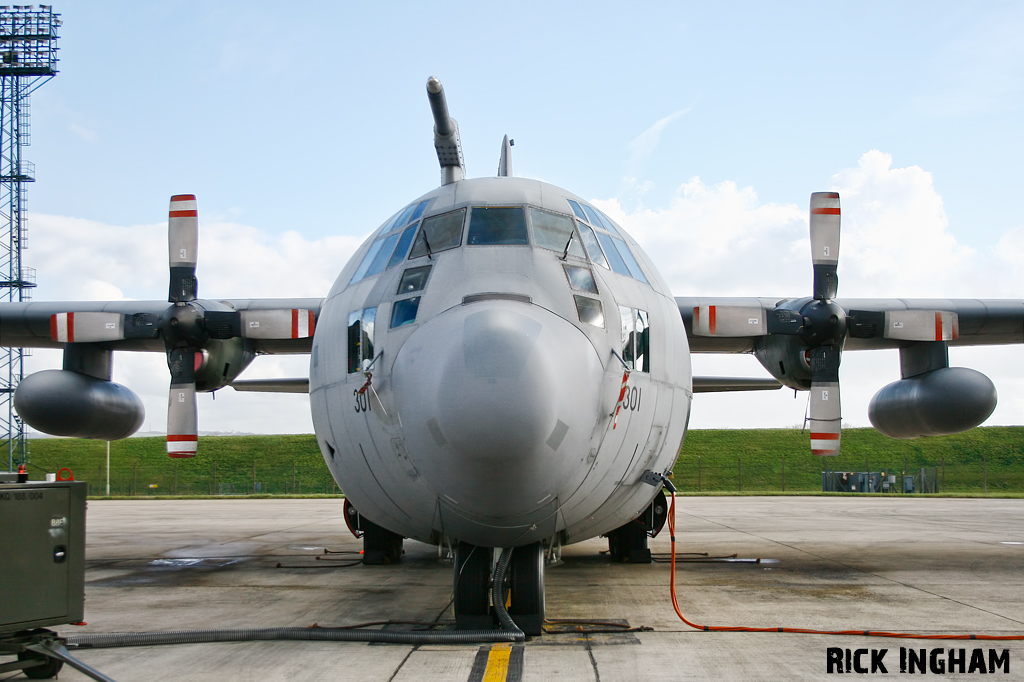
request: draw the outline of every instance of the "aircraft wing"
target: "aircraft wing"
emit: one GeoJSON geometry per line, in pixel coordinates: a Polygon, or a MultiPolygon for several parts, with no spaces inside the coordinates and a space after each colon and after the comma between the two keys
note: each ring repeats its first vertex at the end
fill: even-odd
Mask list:
{"type": "MultiPolygon", "coordinates": [[[[841,299],[832,301],[846,312],[847,322],[844,350],[900,348],[919,341],[942,340],[952,346],[1024,344],[1024,299],[841,299]],[[956,333],[946,330],[946,338],[909,338],[912,334],[900,338],[884,329],[887,312],[891,325],[898,324],[899,315],[912,312],[903,328],[910,327],[909,320],[930,320],[930,331],[935,331],[934,313],[952,313],[956,319],[956,333]]],[[[752,353],[759,340],[780,332],[773,330],[772,318],[780,315],[790,319],[809,299],[790,299],[735,297],[676,297],[676,301],[688,335],[691,353],[752,353]],[[701,327],[699,320],[702,308],[709,317],[714,310],[716,325],[713,333],[708,323],[701,327]],[[694,331],[695,310],[698,318],[698,330],[694,331]]],[[[804,321],[789,322],[798,329],[804,321]]]]}
{"type": "MultiPolygon", "coordinates": [[[[168,311],[168,301],[96,301],[0,303],[0,346],[62,349],[68,341],[60,340],[55,328],[55,316],[74,314],[113,314],[103,319],[108,324],[120,324],[123,331],[120,338],[84,341],[106,350],[165,352],[165,344],[158,331],[160,318],[168,311]]],[[[242,314],[255,314],[272,311],[305,311],[317,317],[324,300],[318,298],[236,299],[199,302],[210,307],[210,313],[223,315],[232,311],[242,314]]],[[[244,334],[252,351],[258,354],[300,354],[311,352],[312,334],[299,338],[265,338],[244,334]]]]}

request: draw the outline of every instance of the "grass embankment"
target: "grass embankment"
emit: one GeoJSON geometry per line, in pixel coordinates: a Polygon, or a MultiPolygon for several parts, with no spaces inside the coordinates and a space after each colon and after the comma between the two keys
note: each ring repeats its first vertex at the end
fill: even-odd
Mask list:
{"type": "MultiPolygon", "coordinates": [[[[898,485],[905,473],[917,476],[922,468],[934,468],[942,493],[1024,495],[1024,427],[987,427],[956,435],[905,441],[890,439],[871,429],[844,429],[841,456],[823,459],[810,454],[808,435],[797,430],[692,430],[688,434],[675,469],[675,483],[682,493],[809,493],[821,490],[822,472],[826,466],[833,471],[884,471],[897,476],[898,485]]],[[[111,495],[161,496],[171,494],[185,495],[266,494],[324,495],[337,492],[313,435],[200,437],[200,455],[194,459],[172,460],[166,456],[163,438],[135,438],[111,443],[111,495]]],[[[93,495],[105,492],[105,443],[70,439],[40,439],[31,441],[30,454],[33,479],[66,466],[74,471],[75,479],[89,481],[93,495]]]]}

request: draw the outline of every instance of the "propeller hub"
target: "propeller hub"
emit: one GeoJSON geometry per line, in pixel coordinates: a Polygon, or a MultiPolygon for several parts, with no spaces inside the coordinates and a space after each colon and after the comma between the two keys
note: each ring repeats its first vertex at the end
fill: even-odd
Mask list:
{"type": "Polygon", "coordinates": [[[845,338],[847,325],[847,316],[842,307],[830,300],[820,301],[812,299],[801,311],[803,322],[800,336],[812,347],[829,346],[841,346],[845,338]]]}
{"type": "Polygon", "coordinates": [[[201,347],[209,338],[204,323],[204,311],[200,306],[193,304],[176,304],[169,307],[160,317],[159,328],[167,348],[201,347]]]}

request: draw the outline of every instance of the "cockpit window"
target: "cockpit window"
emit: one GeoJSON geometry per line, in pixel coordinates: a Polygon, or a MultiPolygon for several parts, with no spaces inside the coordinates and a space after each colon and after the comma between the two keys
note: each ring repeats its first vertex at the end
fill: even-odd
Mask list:
{"type": "Polygon", "coordinates": [[[421,230],[417,236],[410,254],[410,259],[420,257],[457,247],[461,244],[462,230],[465,221],[466,209],[462,208],[457,210],[423,219],[421,230]]]}
{"type": "Polygon", "coordinates": [[[417,296],[412,298],[397,300],[392,306],[392,314],[390,324],[391,328],[403,326],[415,322],[421,297],[417,296]]]}
{"type": "Polygon", "coordinates": [[[415,208],[409,220],[414,221],[420,218],[427,206],[430,202],[430,200],[426,200],[419,203],[415,208]]]}
{"type": "Polygon", "coordinates": [[[467,245],[529,245],[524,211],[522,207],[473,207],[467,241],[467,245]]]}
{"type": "Polygon", "coordinates": [[[632,276],[641,282],[648,283],[648,281],[624,240],[612,235],[611,239],[632,276]]]}
{"type": "Polygon", "coordinates": [[[414,224],[404,230],[401,234],[400,239],[387,265],[388,270],[404,260],[408,251],[413,238],[416,232],[418,225],[414,224]]]}
{"type": "Polygon", "coordinates": [[[567,200],[573,212],[579,219],[584,221],[588,221],[588,219],[580,204],[574,200],[568,199],[567,200]]]}
{"type": "Polygon", "coordinates": [[[391,256],[396,243],[401,235],[396,232],[384,239],[381,247],[365,272],[364,277],[368,277],[376,275],[384,270],[391,256]]]}
{"type": "Polygon", "coordinates": [[[353,373],[364,370],[374,361],[374,331],[377,308],[373,307],[350,313],[348,321],[348,372],[353,373]]]}
{"type": "Polygon", "coordinates": [[[599,327],[604,328],[605,323],[602,304],[600,300],[578,295],[574,295],[574,299],[581,322],[599,327]]]}
{"type": "Polygon", "coordinates": [[[534,239],[538,246],[561,253],[565,253],[568,244],[568,254],[582,258],[585,257],[582,246],[575,232],[574,222],[569,216],[550,212],[530,207],[530,217],[533,225],[534,239]]]}
{"type": "Polygon", "coordinates": [[[593,230],[585,224],[579,224],[579,232],[590,257],[591,261],[605,268],[609,268],[608,262],[603,253],[593,230]]]}
{"type": "Polygon", "coordinates": [[[396,294],[401,295],[423,290],[425,287],[432,265],[427,265],[407,269],[403,274],[396,294]]]}
{"type": "Polygon", "coordinates": [[[622,342],[622,358],[629,368],[646,373],[650,372],[649,333],[649,316],[646,311],[624,307],[620,307],[621,334],[622,342]]]}
{"type": "Polygon", "coordinates": [[[589,268],[570,265],[567,264],[563,266],[570,285],[573,289],[594,294],[598,294],[599,292],[592,272],[589,268]]]}
{"type": "Polygon", "coordinates": [[[630,276],[630,272],[624,261],[618,252],[609,235],[598,232],[597,236],[611,265],[612,270],[619,274],[630,276]]]}

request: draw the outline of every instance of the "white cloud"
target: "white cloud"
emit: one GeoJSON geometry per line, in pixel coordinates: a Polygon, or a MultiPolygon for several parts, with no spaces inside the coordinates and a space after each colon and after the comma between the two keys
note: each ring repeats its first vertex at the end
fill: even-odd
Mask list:
{"type": "MultiPolygon", "coordinates": [[[[839,276],[839,297],[897,297],[1020,298],[1024,272],[1024,226],[1007,231],[993,248],[983,253],[957,243],[929,173],[918,167],[892,168],[891,156],[875,150],[865,153],[854,167],[842,170],[833,177],[834,189],[842,194],[843,218],[839,276]]],[[[797,297],[811,294],[807,204],[761,204],[754,189],[725,182],[710,186],[695,177],[682,185],[666,209],[625,212],[616,199],[595,202],[628,230],[654,259],[675,295],[797,297]]],[[[803,420],[806,393],[793,400],[776,393],[697,395],[691,425],[698,428],[753,426],[788,426],[803,420]]],[[[993,378],[1002,399],[989,423],[1024,424],[1024,369],[1020,346],[952,349],[951,364],[976,368],[993,378]]],[[[845,353],[841,373],[845,422],[867,427],[867,405],[874,392],[899,377],[898,354],[894,351],[845,353]]],[[[750,356],[694,356],[695,374],[765,376],[765,370],[750,356]]]]}

